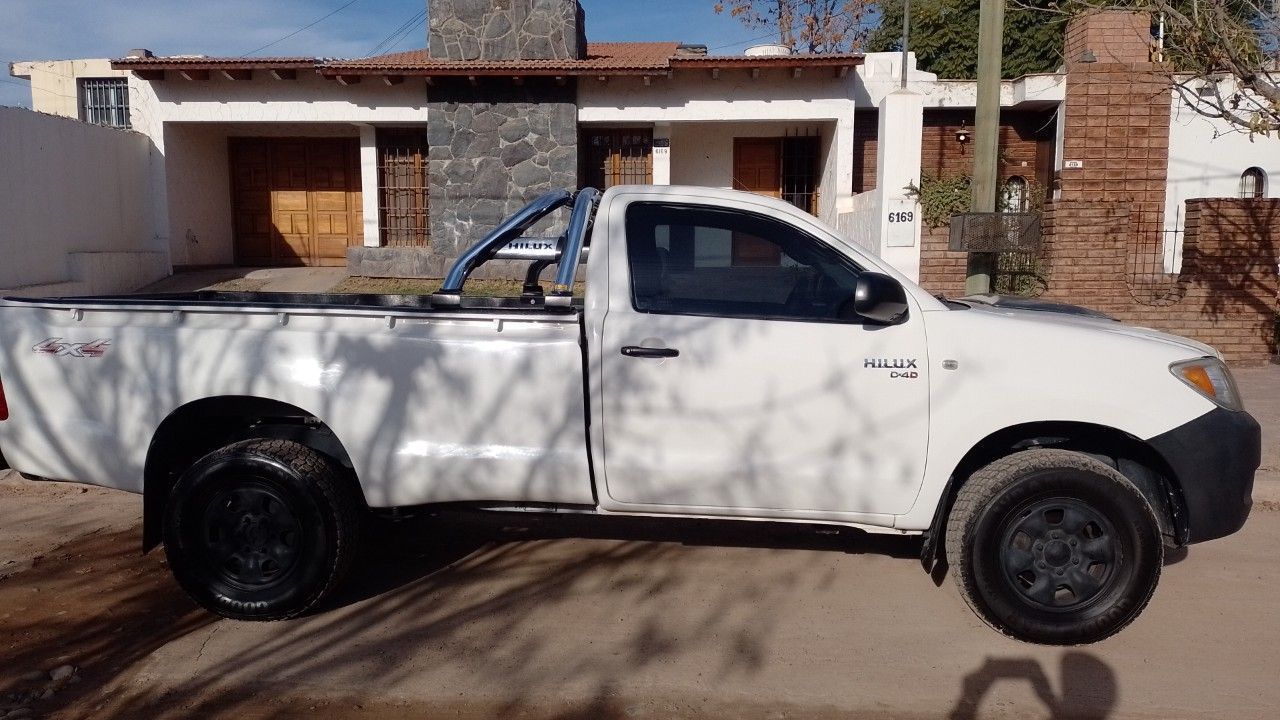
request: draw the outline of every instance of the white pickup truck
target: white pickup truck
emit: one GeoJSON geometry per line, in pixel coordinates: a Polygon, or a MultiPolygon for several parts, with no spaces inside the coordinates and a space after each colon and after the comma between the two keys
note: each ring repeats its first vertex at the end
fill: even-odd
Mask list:
{"type": "Polygon", "coordinates": [[[514,216],[459,259],[433,296],[290,295],[230,293],[3,300],[0,310],[0,452],[25,477],[85,482],[144,494],[144,550],[163,542],[176,579],[201,605],[227,617],[264,621],[302,614],[334,589],[352,560],[366,512],[450,504],[462,508],[828,523],[871,531],[921,535],[925,567],[950,568],[970,606],[992,627],[1023,640],[1059,644],[1093,642],[1119,631],[1141,612],[1155,589],[1166,547],[1233,534],[1246,521],[1260,450],[1260,427],[1243,409],[1230,373],[1214,349],[1190,340],[1055,308],[1015,309],[997,303],[937,299],[814,218],[779,200],[706,188],[632,186],[547,194],[514,216]],[[477,267],[496,258],[531,262],[523,296],[504,299],[466,297],[463,284],[477,267]],[[570,213],[563,236],[525,238],[532,225],[561,210],[570,213]],[[554,265],[555,279],[545,293],[538,276],[554,265]],[[585,297],[573,297],[572,286],[584,272],[585,297]]]}

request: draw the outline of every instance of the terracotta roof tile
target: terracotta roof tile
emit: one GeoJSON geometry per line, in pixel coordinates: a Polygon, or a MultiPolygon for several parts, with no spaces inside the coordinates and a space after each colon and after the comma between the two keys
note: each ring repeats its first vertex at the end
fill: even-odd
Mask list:
{"type": "Polygon", "coordinates": [[[588,43],[586,59],[510,60],[481,60],[459,61],[432,59],[426,50],[416,50],[366,58],[327,61],[320,64],[322,72],[330,74],[397,71],[406,74],[454,74],[572,74],[660,72],[668,68],[679,44],[674,42],[610,42],[606,43],[588,43]]]}
{"type": "Polygon", "coordinates": [[[681,56],[671,58],[671,64],[675,67],[787,67],[858,65],[863,61],[863,55],[859,53],[832,53],[828,54],[807,54],[747,56],[743,55],[721,56],[681,56]]]}
{"type": "Polygon", "coordinates": [[[131,57],[112,60],[112,68],[119,69],[157,70],[173,69],[178,70],[215,69],[313,69],[319,61],[315,58],[305,57],[265,57],[245,58],[198,56],[158,56],[145,58],[131,57]]]}
{"type": "Polygon", "coordinates": [[[587,44],[587,57],[582,59],[536,60],[485,60],[455,61],[430,58],[428,50],[420,49],[356,59],[323,59],[300,57],[233,58],[229,57],[183,56],[139,58],[124,58],[112,61],[113,68],[129,70],[190,70],[315,69],[326,75],[392,74],[407,75],[606,75],[663,73],[673,68],[690,67],[788,67],[856,65],[863,60],[860,54],[845,54],[769,56],[704,56],[679,54],[677,42],[602,42],[587,44]]]}

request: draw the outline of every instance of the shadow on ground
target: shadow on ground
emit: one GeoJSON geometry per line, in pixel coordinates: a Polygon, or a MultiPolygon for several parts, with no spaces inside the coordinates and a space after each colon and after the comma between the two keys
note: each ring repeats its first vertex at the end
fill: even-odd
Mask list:
{"type": "MultiPolygon", "coordinates": [[[[707,591],[707,608],[683,625],[672,625],[664,615],[667,588],[700,581],[672,561],[683,546],[869,553],[910,560],[919,555],[917,539],[810,525],[562,516],[448,514],[402,521],[373,523],[352,577],[341,594],[313,616],[265,626],[253,646],[228,658],[200,659],[219,626],[239,627],[194,607],[171,580],[161,552],[140,556],[138,530],[83,537],[38,560],[30,569],[0,581],[0,607],[7,638],[0,650],[0,696],[32,709],[38,717],[210,717],[281,718],[311,716],[322,706],[327,717],[436,716],[376,699],[378,687],[410,676],[416,648],[465,641],[474,622],[497,626],[499,636],[520,631],[529,636],[518,647],[481,651],[476,671],[518,690],[510,695],[476,704],[460,701],[448,717],[608,718],[633,716],[613,695],[610,680],[677,655],[718,646],[711,639],[729,637],[721,658],[707,672],[724,677],[760,671],[773,620],[796,583],[799,566],[823,556],[823,552],[797,554],[797,567],[776,588],[764,582],[707,591]],[[593,591],[642,598],[631,606],[646,613],[629,619],[634,628],[611,665],[560,666],[546,662],[545,653],[560,629],[541,624],[539,607],[593,591]],[[157,693],[126,681],[154,651],[194,633],[196,653],[178,660],[193,669],[190,681],[157,693]],[[372,689],[372,701],[335,704],[316,699],[292,701],[284,694],[338,666],[360,666],[372,689]],[[590,702],[545,705],[518,692],[519,687],[552,685],[560,675],[590,677],[596,689],[590,702]],[[345,641],[389,624],[395,625],[402,655],[383,655],[377,646],[345,641]],[[49,669],[65,664],[78,668],[78,682],[60,685],[45,698],[49,669]],[[595,539],[603,543],[564,543],[569,538],[595,539]]],[[[748,709],[736,708],[732,714],[749,718],[748,709]]]]}

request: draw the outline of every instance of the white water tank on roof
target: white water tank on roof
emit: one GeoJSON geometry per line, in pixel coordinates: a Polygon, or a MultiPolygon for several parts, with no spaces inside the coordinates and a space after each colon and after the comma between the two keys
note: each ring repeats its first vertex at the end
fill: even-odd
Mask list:
{"type": "Polygon", "coordinates": [[[762,44],[749,47],[743,52],[747,56],[785,56],[791,54],[791,50],[787,45],[779,44],[762,44]]]}

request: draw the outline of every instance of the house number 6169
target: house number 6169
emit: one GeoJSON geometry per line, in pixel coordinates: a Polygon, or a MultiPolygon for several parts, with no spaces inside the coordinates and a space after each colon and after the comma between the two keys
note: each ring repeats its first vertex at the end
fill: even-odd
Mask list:
{"type": "Polygon", "coordinates": [[[890,212],[888,215],[888,219],[890,223],[905,222],[914,222],[914,211],[901,211],[899,212],[890,212]]]}

